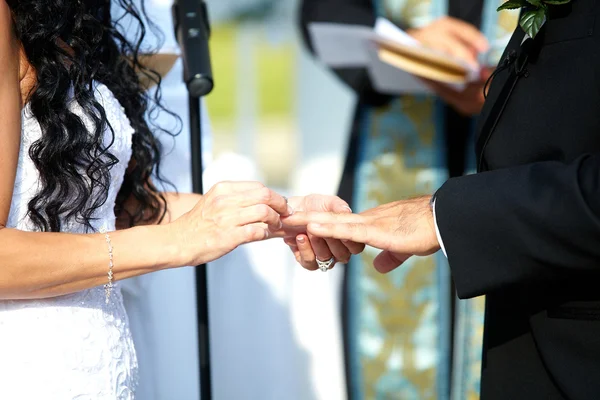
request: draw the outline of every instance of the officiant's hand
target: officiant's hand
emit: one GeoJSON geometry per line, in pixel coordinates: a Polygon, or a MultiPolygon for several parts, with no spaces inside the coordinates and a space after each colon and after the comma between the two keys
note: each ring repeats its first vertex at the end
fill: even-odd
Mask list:
{"type": "MultiPolygon", "coordinates": [[[[485,52],[489,49],[489,45],[484,35],[473,25],[451,17],[443,17],[422,28],[408,30],[407,33],[427,47],[443,52],[466,62],[476,70],[480,69],[478,58],[479,54],[485,52]]],[[[438,96],[462,115],[469,116],[478,115],[484,104],[483,88],[492,71],[487,68],[482,68],[478,80],[468,84],[463,90],[458,91],[445,84],[427,80],[425,82],[438,96]]]]}
{"type": "Polygon", "coordinates": [[[468,63],[475,68],[479,68],[479,64],[477,60],[480,53],[486,52],[489,48],[488,42],[484,35],[474,26],[468,23],[452,17],[443,17],[421,28],[409,29],[407,33],[427,47],[443,52],[468,63]]]}
{"type": "MultiPolygon", "coordinates": [[[[284,238],[285,243],[289,246],[299,264],[309,270],[314,270],[318,269],[316,259],[327,261],[333,257],[336,262],[347,263],[352,255],[361,253],[364,249],[364,245],[350,241],[343,242],[337,239],[317,237],[306,232],[306,225],[288,225],[286,222],[287,218],[283,218],[284,227],[281,234],[284,238]]],[[[335,196],[313,195],[301,197],[293,197],[289,199],[290,206],[294,209],[294,213],[319,212],[330,212],[338,214],[351,214],[352,211],[347,203],[339,197],[335,196]]]]}
{"type": "Polygon", "coordinates": [[[423,80],[444,102],[453,108],[459,113],[465,116],[473,116],[480,113],[485,101],[484,90],[485,83],[492,74],[492,70],[488,68],[481,68],[479,79],[466,85],[464,89],[459,91],[445,84],[428,80],[423,80]]]}
{"type": "Polygon", "coordinates": [[[430,196],[426,196],[404,201],[400,201],[383,205],[360,214],[341,214],[312,212],[308,213],[297,213],[285,219],[286,224],[302,226],[306,224],[309,234],[323,238],[343,240],[366,244],[374,247],[383,250],[375,259],[374,266],[380,273],[386,273],[398,267],[413,255],[422,256],[431,255],[440,249],[436,234],[433,214],[430,204],[430,196]]]}

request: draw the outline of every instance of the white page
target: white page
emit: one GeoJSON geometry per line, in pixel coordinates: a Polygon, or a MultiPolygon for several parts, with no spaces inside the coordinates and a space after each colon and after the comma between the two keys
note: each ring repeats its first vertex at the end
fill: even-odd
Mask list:
{"type": "Polygon", "coordinates": [[[416,46],[422,46],[418,41],[387,19],[382,17],[378,17],[375,25],[374,30],[375,34],[382,38],[401,44],[405,45],[416,46]]]}
{"type": "Polygon", "coordinates": [[[311,23],[308,28],[311,36],[315,52],[319,59],[327,65],[334,67],[365,67],[369,62],[369,56],[367,44],[373,36],[373,32],[371,28],[366,26],[342,24],[330,23],[311,23]]]}

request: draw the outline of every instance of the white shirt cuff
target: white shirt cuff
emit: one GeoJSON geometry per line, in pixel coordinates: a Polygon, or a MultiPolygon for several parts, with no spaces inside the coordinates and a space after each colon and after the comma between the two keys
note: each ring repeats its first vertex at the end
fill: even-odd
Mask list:
{"type": "Polygon", "coordinates": [[[447,257],[447,255],[443,242],[439,229],[437,222],[436,214],[436,210],[435,203],[436,205],[436,201],[435,198],[432,205],[434,221],[437,239],[442,250],[445,256],[447,257]]]}

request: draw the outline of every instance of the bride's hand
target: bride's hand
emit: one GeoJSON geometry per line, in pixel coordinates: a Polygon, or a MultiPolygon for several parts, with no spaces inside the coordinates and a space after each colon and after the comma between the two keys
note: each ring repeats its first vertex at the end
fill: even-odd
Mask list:
{"type": "Polygon", "coordinates": [[[224,182],[216,185],[206,193],[192,210],[170,224],[171,231],[175,236],[178,246],[187,265],[198,265],[212,261],[226,255],[242,244],[266,239],[282,227],[281,217],[290,215],[292,211],[284,197],[274,192],[258,182],[224,182]]]}
{"type": "MultiPolygon", "coordinates": [[[[286,219],[284,218],[283,234],[285,243],[290,247],[298,263],[307,269],[313,271],[319,269],[316,260],[327,261],[333,257],[336,262],[347,263],[353,254],[360,254],[364,249],[364,245],[352,242],[345,242],[335,239],[325,239],[306,233],[306,226],[299,227],[286,224],[286,219]]],[[[301,197],[293,197],[288,200],[295,212],[330,212],[339,214],[352,213],[351,209],[345,201],[336,196],[312,195],[301,197]]]]}

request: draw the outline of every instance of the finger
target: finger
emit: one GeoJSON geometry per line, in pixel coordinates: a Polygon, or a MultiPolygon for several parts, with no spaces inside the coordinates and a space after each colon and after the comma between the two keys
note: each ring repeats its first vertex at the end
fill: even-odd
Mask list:
{"type": "Polygon", "coordinates": [[[367,217],[355,214],[345,213],[315,212],[295,212],[294,214],[283,219],[286,226],[295,227],[303,227],[311,223],[331,224],[342,223],[359,223],[364,221],[367,217]]]}
{"type": "Polygon", "coordinates": [[[371,237],[374,229],[365,224],[359,223],[310,223],[307,227],[308,232],[313,235],[325,238],[345,240],[368,244],[377,247],[372,243],[377,243],[376,237],[371,237]]]}
{"type": "Polygon", "coordinates": [[[231,236],[236,243],[236,247],[240,245],[258,241],[266,240],[270,237],[270,233],[266,225],[262,224],[250,224],[234,229],[231,236]]]}
{"type": "Polygon", "coordinates": [[[489,48],[489,43],[485,36],[473,25],[455,18],[448,18],[446,21],[446,30],[454,36],[466,44],[477,50],[479,52],[486,52],[489,48]]]}
{"type": "Polygon", "coordinates": [[[286,237],[283,239],[285,244],[291,247],[296,247],[297,245],[296,238],[294,237],[286,237]]]}
{"type": "Polygon", "coordinates": [[[280,215],[270,207],[264,204],[258,204],[250,207],[242,208],[237,215],[233,214],[229,216],[224,217],[225,223],[229,224],[230,222],[226,219],[235,219],[235,225],[240,226],[257,223],[262,223],[267,224],[270,230],[276,231],[280,229],[282,225],[280,215]]]}
{"type": "Polygon", "coordinates": [[[243,192],[262,188],[266,187],[262,183],[258,182],[248,182],[244,181],[238,182],[228,181],[224,181],[216,184],[210,189],[215,195],[221,195],[230,193],[243,192]]]}
{"type": "Polygon", "coordinates": [[[356,255],[360,254],[364,251],[365,247],[365,245],[364,244],[346,240],[341,240],[344,245],[352,255],[356,255]]]}
{"type": "Polygon", "coordinates": [[[463,42],[451,36],[446,37],[440,37],[436,43],[435,48],[440,50],[452,56],[459,60],[466,62],[474,68],[477,69],[479,66],[478,59],[477,61],[478,54],[476,50],[463,42]]]}
{"type": "Polygon", "coordinates": [[[336,261],[344,264],[348,263],[350,259],[352,254],[348,249],[341,241],[333,239],[324,239],[329,249],[336,261]]]}
{"type": "Polygon", "coordinates": [[[327,261],[331,259],[333,255],[327,244],[327,242],[322,238],[311,235],[308,236],[312,250],[318,260],[323,261],[327,261]]]}
{"type": "Polygon", "coordinates": [[[296,250],[293,251],[294,256],[298,264],[302,265],[302,259],[299,251],[296,246],[296,250]]]}
{"type": "Polygon", "coordinates": [[[352,213],[352,209],[350,207],[347,202],[336,196],[314,195],[310,195],[305,198],[305,211],[318,211],[340,213],[352,213]]]}
{"type": "Polygon", "coordinates": [[[493,74],[494,70],[493,68],[487,68],[487,67],[481,69],[479,78],[481,83],[485,83],[491,76],[493,74]]]}
{"type": "Polygon", "coordinates": [[[287,198],[266,187],[240,193],[247,197],[246,202],[254,202],[254,204],[266,204],[282,216],[288,216],[294,213],[292,209],[289,205],[287,198]]]}
{"type": "Polygon", "coordinates": [[[297,245],[299,253],[300,259],[300,264],[306,269],[313,271],[317,270],[318,268],[316,261],[316,256],[313,251],[307,235],[298,235],[297,240],[297,245]]]}
{"type": "Polygon", "coordinates": [[[231,193],[224,195],[220,195],[214,198],[214,200],[220,207],[248,207],[261,204],[265,204],[284,217],[290,215],[293,211],[288,205],[285,197],[275,192],[265,186],[245,191],[231,193]]]}
{"type": "Polygon", "coordinates": [[[413,255],[407,254],[401,254],[395,253],[388,251],[382,251],[374,260],[374,266],[377,271],[383,274],[388,273],[402,265],[406,261],[413,255]]]}

